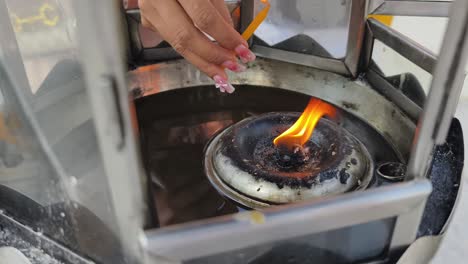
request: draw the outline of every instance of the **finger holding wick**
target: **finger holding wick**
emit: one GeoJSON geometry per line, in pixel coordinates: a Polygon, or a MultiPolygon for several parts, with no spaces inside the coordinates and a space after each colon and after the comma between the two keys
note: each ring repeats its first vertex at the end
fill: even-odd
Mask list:
{"type": "MultiPolygon", "coordinates": [[[[191,63],[202,71],[209,76],[212,76],[212,78],[215,82],[215,87],[219,89],[222,92],[226,92],[230,93],[234,92],[234,88],[228,81],[227,75],[222,67],[212,63],[208,62],[190,50],[183,50],[181,55],[191,63]]],[[[152,29],[156,31],[156,28],[150,24],[146,18],[142,16],[142,22],[144,26],[152,29]]]]}
{"type": "Polygon", "coordinates": [[[234,72],[242,72],[247,68],[238,62],[236,55],[245,63],[255,60],[255,56],[248,48],[247,43],[233,27],[225,15],[229,14],[223,0],[139,0],[139,6],[141,10],[142,20],[143,26],[159,32],[162,37],[171,44],[174,49],[187,60],[213,79],[217,88],[222,92],[232,93],[235,89],[228,81],[228,78],[224,70],[226,68],[234,72]],[[217,41],[218,44],[211,42],[203,32],[205,32],[217,41]]]}

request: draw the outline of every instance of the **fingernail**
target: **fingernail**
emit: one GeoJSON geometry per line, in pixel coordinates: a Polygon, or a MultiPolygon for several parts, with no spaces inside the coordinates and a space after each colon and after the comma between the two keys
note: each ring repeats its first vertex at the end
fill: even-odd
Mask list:
{"type": "Polygon", "coordinates": [[[235,49],[236,54],[238,55],[243,63],[254,61],[256,57],[254,53],[251,51],[245,46],[241,44],[242,45],[237,46],[235,49]]]}
{"type": "Polygon", "coordinates": [[[229,60],[223,63],[222,66],[230,70],[231,71],[239,73],[240,72],[244,72],[246,70],[246,66],[243,65],[229,60]]]}
{"type": "Polygon", "coordinates": [[[215,82],[215,87],[219,89],[220,89],[221,92],[233,93],[235,90],[235,88],[223,77],[219,75],[215,75],[213,78],[213,79],[215,82]]]}

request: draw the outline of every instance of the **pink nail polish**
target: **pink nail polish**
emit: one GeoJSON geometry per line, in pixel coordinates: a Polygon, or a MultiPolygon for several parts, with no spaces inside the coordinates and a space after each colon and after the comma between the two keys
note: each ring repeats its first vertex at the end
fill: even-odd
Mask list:
{"type": "Polygon", "coordinates": [[[254,61],[256,57],[254,53],[251,51],[245,46],[241,44],[242,45],[237,46],[235,49],[236,54],[239,56],[243,63],[254,61]]]}
{"type": "Polygon", "coordinates": [[[219,89],[220,89],[221,92],[226,92],[231,93],[235,91],[235,89],[225,78],[220,76],[221,75],[216,75],[212,78],[215,82],[215,87],[219,89]]]}
{"type": "Polygon", "coordinates": [[[225,89],[226,92],[230,94],[232,94],[235,90],[235,88],[230,84],[228,84],[228,85],[225,89]]]}
{"type": "Polygon", "coordinates": [[[237,73],[242,72],[246,70],[246,68],[245,66],[235,62],[228,60],[230,61],[226,61],[221,65],[224,67],[230,70],[230,71],[237,72],[237,73]]]}

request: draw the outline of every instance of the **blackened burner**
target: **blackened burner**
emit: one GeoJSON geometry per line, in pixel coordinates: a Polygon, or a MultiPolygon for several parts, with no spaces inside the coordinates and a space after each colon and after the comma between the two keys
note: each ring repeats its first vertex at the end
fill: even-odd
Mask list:
{"type": "Polygon", "coordinates": [[[352,135],[348,131],[329,120],[322,118],[317,125],[312,136],[304,146],[298,146],[293,149],[273,145],[273,139],[292,125],[299,118],[299,113],[269,113],[258,116],[247,118],[229,127],[212,139],[205,151],[205,171],[209,179],[219,192],[239,204],[249,208],[261,208],[276,204],[281,204],[338,194],[365,188],[372,178],[373,164],[371,157],[363,145],[352,135]]]}

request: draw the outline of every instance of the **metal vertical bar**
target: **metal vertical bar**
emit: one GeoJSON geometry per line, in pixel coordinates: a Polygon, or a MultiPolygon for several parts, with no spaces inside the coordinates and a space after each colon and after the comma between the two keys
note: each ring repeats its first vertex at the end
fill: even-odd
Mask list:
{"type": "Polygon", "coordinates": [[[80,57],[85,75],[87,92],[90,102],[97,136],[105,171],[104,175],[109,192],[110,206],[115,217],[115,225],[112,229],[119,238],[123,251],[126,257],[125,263],[140,263],[143,256],[141,235],[146,215],[144,202],[145,194],[145,180],[141,165],[133,128],[131,124],[130,107],[127,93],[125,76],[124,59],[123,27],[121,27],[119,1],[105,1],[82,0],[73,2],[76,13],[80,57]]]}
{"type": "Polygon", "coordinates": [[[452,4],[451,14],[441,50],[434,73],[430,91],[413,140],[414,144],[411,152],[406,179],[421,178],[425,177],[434,146],[444,142],[460,95],[465,75],[464,71],[468,56],[468,1],[464,0],[459,0],[452,4]]]}
{"type": "Polygon", "coordinates": [[[365,31],[362,49],[361,53],[360,66],[361,71],[367,71],[370,65],[372,59],[372,55],[374,44],[374,37],[373,32],[369,24],[368,20],[365,25],[365,31]]]}
{"type": "Polygon", "coordinates": [[[349,25],[348,38],[346,56],[344,62],[349,72],[353,77],[357,76],[358,72],[360,56],[364,38],[365,31],[366,11],[366,0],[352,0],[351,5],[351,13],[349,25]]]}
{"type": "MultiPolygon", "coordinates": [[[[242,0],[240,3],[240,16],[241,14],[240,21],[240,27],[239,32],[244,32],[248,26],[252,21],[254,17],[254,9],[255,5],[253,0],[242,0]]],[[[249,45],[252,45],[253,41],[253,36],[247,40],[249,45]]]]}

